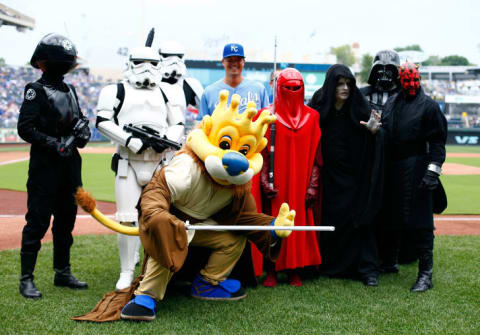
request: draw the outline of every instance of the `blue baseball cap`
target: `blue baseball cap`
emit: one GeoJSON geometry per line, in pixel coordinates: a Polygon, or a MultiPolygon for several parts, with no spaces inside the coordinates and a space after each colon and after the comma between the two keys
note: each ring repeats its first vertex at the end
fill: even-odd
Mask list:
{"type": "Polygon", "coordinates": [[[244,50],[242,45],[235,43],[232,43],[225,45],[223,52],[223,58],[225,58],[233,56],[237,56],[245,58],[244,54],[244,50]]]}

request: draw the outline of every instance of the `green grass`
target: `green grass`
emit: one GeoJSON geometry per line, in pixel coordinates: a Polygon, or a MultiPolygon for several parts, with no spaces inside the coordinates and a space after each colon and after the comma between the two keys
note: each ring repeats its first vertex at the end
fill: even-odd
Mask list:
{"type": "MultiPolygon", "coordinates": [[[[480,193],[477,186],[480,185],[480,175],[445,175],[441,177],[447,193],[449,204],[445,214],[480,214],[480,193]]],[[[82,172],[84,186],[97,200],[110,201],[115,201],[114,188],[114,175],[110,168],[111,154],[82,154],[83,166],[82,172]]],[[[26,191],[26,185],[28,166],[28,161],[27,161],[0,166],[0,188],[7,189],[26,191]]],[[[475,166],[480,166],[480,158],[448,158],[446,162],[452,162],[475,166]]]]}
{"type": "Polygon", "coordinates": [[[480,157],[450,157],[446,159],[446,162],[450,163],[454,163],[472,166],[476,167],[480,167],[480,157]]]}
{"type": "MultiPolygon", "coordinates": [[[[115,197],[114,192],[114,174],[110,169],[111,154],[82,154],[82,177],[84,186],[97,200],[110,201],[114,201],[115,197]]],[[[29,161],[24,161],[0,166],[0,188],[13,190],[26,191],[26,186],[28,166],[29,161]]]]}
{"type": "Polygon", "coordinates": [[[441,179],[447,195],[448,201],[448,206],[443,214],[480,214],[480,194],[479,190],[480,180],[480,175],[442,175],[441,179]]]}
{"type": "Polygon", "coordinates": [[[480,145],[446,145],[447,153],[465,153],[480,154],[480,145]]]}
{"type": "Polygon", "coordinates": [[[318,278],[313,277],[304,281],[304,287],[296,288],[280,283],[274,290],[261,287],[249,289],[246,300],[235,302],[211,302],[195,300],[187,296],[184,290],[169,288],[166,298],[158,304],[157,320],[150,323],[134,323],[122,321],[103,324],[83,323],[71,321],[70,317],[88,312],[98,302],[102,295],[114,287],[119,268],[115,235],[77,236],[72,251],[72,269],[77,278],[88,281],[90,287],[86,292],[53,287],[52,254],[52,243],[45,243],[39,255],[35,281],[45,298],[36,301],[26,300],[18,293],[19,263],[19,250],[0,251],[0,271],[3,275],[0,290],[3,302],[0,306],[1,334],[160,334],[346,334],[480,334],[480,278],[478,274],[478,251],[480,247],[480,236],[438,236],[435,243],[434,289],[422,294],[413,294],[408,291],[416,277],[416,264],[400,266],[400,274],[381,276],[379,288],[366,288],[361,283],[349,280],[318,278]]]}
{"type": "Polygon", "coordinates": [[[115,182],[115,175],[110,168],[112,154],[82,154],[82,160],[83,164],[82,171],[82,179],[84,188],[88,190],[97,200],[110,201],[114,202],[115,200],[114,186],[115,182]]]}

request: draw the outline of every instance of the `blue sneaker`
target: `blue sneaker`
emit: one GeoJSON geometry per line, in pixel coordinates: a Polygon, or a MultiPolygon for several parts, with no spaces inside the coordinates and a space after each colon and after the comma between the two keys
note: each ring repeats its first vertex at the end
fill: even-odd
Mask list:
{"type": "Polygon", "coordinates": [[[191,296],[198,299],[207,300],[237,300],[244,299],[246,296],[245,288],[241,287],[241,283],[237,280],[233,279],[227,279],[221,282],[217,285],[213,285],[202,278],[200,274],[194,279],[191,290],[191,296]]]}
{"type": "Polygon", "coordinates": [[[151,321],[155,319],[156,309],[156,303],[154,299],[149,296],[145,295],[138,295],[126,304],[123,308],[121,312],[121,319],[139,321],[151,321]]]}

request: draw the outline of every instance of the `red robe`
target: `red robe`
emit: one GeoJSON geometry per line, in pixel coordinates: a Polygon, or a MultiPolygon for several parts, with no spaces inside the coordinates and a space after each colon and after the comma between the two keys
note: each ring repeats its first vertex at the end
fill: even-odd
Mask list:
{"type": "MultiPolygon", "coordinates": [[[[289,204],[290,208],[296,210],[295,225],[304,225],[311,226],[315,225],[312,208],[305,209],[305,195],[310,182],[310,177],[321,135],[319,123],[319,114],[314,110],[306,106],[304,107],[305,119],[301,122],[293,125],[286,120],[279,118],[276,124],[274,178],[274,187],[279,190],[277,196],[271,201],[272,211],[272,216],[276,216],[282,203],[285,202],[289,204]]],[[[282,244],[282,248],[275,267],[276,271],[299,268],[321,264],[321,258],[318,246],[316,232],[294,231],[282,244]]],[[[257,277],[262,274],[262,256],[257,250],[251,250],[257,277]]],[[[261,200],[258,174],[253,180],[252,191],[257,203],[257,208],[261,209],[261,200]]],[[[266,135],[270,143],[270,128],[266,135]]]]}
{"type": "MultiPolygon", "coordinates": [[[[256,246],[252,243],[250,243],[251,247],[251,252],[255,275],[256,277],[260,277],[263,272],[263,256],[256,246]]],[[[260,188],[260,172],[253,177],[252,181],[252,185],[251,192],[255,199],[257,208],[257,212],[261,213],[262,211],[261,193],[260,188]]]]}

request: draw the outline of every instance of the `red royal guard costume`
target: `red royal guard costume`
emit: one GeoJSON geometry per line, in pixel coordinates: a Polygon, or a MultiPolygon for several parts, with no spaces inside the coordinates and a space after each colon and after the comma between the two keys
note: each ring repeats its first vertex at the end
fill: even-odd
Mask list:
{"type": "MultiPolygon", "coordinates": [[[[315,220],[312,207],[319,207],[319,181],[320,167],[322,163],[320,148],[321,133],[318,112],[304,104],[304,83],[300,72],[292,68],[287,68],[280,73],[277,80],[275,103],[275,113],[277,117],[275,137],[274,160],[274,188],[269,187],[268,180],[270,148],[266,148],[263,153],[264,159],[264,164],[259,178],[253,182],[252,192],[256,199],[257,207],[261,209],[261,197],[270,199],[271,208],[262,208],[266,211],[277,212],[282,202],[287,201],[297,213],[295,225],[301,225],[312,226],[320,223],[315,214],[315,220]]],[[[318,246],[316,232],[294,231],[283,243],[280,255],[275,266],[275,271],[292,270],[321,264],[321,258],[318,246]]],[[[253,257],[257,276],[262,274],[262,258],[260,253],[254,250],[253,257]]],[[[270,142],[271,132],[269,128],[266,135],[270,142]]]]}

